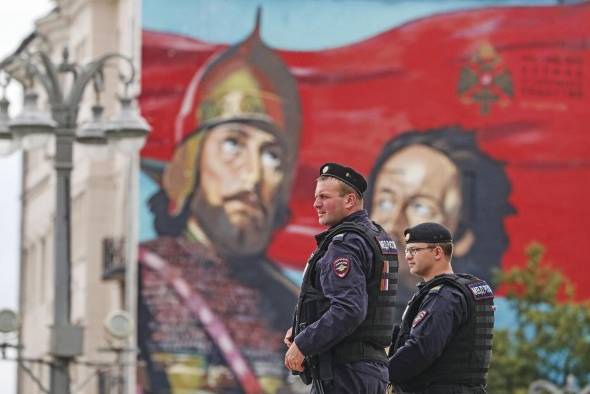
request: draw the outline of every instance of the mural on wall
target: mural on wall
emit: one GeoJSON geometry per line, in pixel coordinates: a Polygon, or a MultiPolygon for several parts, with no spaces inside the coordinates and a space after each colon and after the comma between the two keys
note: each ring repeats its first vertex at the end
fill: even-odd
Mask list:
{"type": "Polygon", "coordinates": [[[195,74],[195,83],[187,87],[178,117],[180,141],[159,177],[160,190],[150,198],[149,204],[158,238],[141,243],[140,251],[140,344],[148,379],[147,390],[164,390],[205,389],[231,392],[240,387],[247,393],[289,391],[288,372],[283,366],[283,338],[285,329],[290,323],[298,289],[265,255],[273,231],[288,220],[288,203],[300,133],[299,99],[295,81],[280,58],[260,41],[258,25],[246,40],[222,52],[195,74]]]}
{"type": "MultiPolygon", "coordinates": [[[[404,229],[429,220],[447,225],[454,235],[453,265],[493,284],[493,268],[499,268],[502,257],[508,245],[508,240],[503,224],[505,216],[514,212],[508,201],[510,185],[502,163],[491,158],[478,148],[474,133],[454,127],[422,131],[404,132],[385,145],[370,174],[366,200],[371,218],[381,224],[394,239],[401,250],[405,249],[404,229]]],[[[400,267],[399,292],[397,313],[400,320],[406,303],[415,291],[418,279],[410,274],[404,254],[399,254],[400,267]]]]}
{"type": "MultiPolygon", "coordinates": [[[[579,298],[590,298],[590,273],[580,272],[581,256],[576,250],[562,245],[584,245],[590,223],[590,205],[577,203],[589,197],[590,146],[587,142],[590,78],[590,28],[583,21],[590,19],[590,5],[547,5],[543,2],[523,1],[520,6],[502,6],[502,2],[421,2],[419,6],[400,2],[321,1],[312,3],[227,1],[214,6],[205,2],[183,2],[166,6],[154,0],[144,0],[141,110],[154,128],[142,152],[139,299],[140,386],[143,392],[294,393],[306,391],[283,366],[283,335],[291,320],[302,271],[315,242],[313,236],[322,231],[311,203],[319,165],[332,160],[358,168],[370,180],[364,203],[372,218],[381,223],[403,249],[402,229],[426,220],[440,221],[454,230],[456,243],[454,270],[473,273],[492,282],[493,269],[507,269],[522,262],[524,247],[534,240],[546,245],[549,257],[577,284],[579,298]]],[[[400,311],[415,285],[401,257],[400,311]]]]}

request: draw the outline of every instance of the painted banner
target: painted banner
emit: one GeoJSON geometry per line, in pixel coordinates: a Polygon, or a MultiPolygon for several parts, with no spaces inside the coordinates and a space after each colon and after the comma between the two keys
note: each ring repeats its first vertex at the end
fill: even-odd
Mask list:
{"type": "MultiPolygon", "coordinates": [[[[590,207],[582,201],[590,197],[590,125],[590,4],[550,6],[531,1],[505,7],[491,2],[371,2],[337,1],[303,2],[265,2],[259,11],[252,2],[182,2],[165,4],[144,0],[141,111],[154,128],[142,152],[139,341],[142,364],[139,383],[144,393],[263,393],[294,393],[307,391],[283,366],[283,336],[291,321],[303,268],[315,245],[314,235],[322,231],[311,203],[320,164],[339,161],[364,173],[369,182],[364,204],[371,217],[385,227],[403,251],[403,229],[423,221],[438,221],[448,226],[455,236],[454,271],[472,273],[494,284],[493,272],[524,264],[524,248],[535,240],[546,246],[548,259],[576,284],[579,299],[590,299],[590,277],[583,251],[589,239],[590,207]]],[[[401,256],[399,309],[403,308],[415,284],[401,256]]]]}

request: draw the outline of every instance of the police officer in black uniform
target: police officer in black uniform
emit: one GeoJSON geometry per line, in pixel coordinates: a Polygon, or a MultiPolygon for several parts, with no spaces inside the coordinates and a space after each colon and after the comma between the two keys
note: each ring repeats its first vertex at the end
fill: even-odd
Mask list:
{"type": "Polygon", "coordinates": [[[366,394],[384,394],[388,383],[387,357],[384,348],[388,346],[393,325],[394,296],[397,286],[397,251],[394,242],[380,226],[369,220],[367,213],[363,208],[363,194],[367,186],[366,180],[353,169],[334,163],[328,163],[321,166],[316,185],[314,207],[317,211],[319,223],[330,228],[316,237],[317,248],[308,261],[296,310],[293,327],[286,332],[285,343],[289,348],[285,357],[285,366],[299,375],[305,383],[313,383],[311,393],[366,394]]]}
{"type": "Polygon", "coordinates": [[[493,291],[486,282],[472,275],[453,273],[451,262],[453,246],[451,234],[447,228],[437,223],[423,223],[405,230],[406,248],[406,258],[411,272],[426,281],[418,285],[418,290],[409,302],[404,313],[400,328],[394,331],[393,345],[390,351],[389,374],[396,393],[432,394],[443,393],[486,393],[486,379],[491,356],[494,318],[493,291]]]}

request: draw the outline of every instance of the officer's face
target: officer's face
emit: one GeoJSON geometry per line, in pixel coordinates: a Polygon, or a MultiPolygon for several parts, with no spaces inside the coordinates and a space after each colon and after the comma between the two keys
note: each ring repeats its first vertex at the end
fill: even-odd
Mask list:
{"type": "Polygon", "coordinates": [[[238,123],[227,123],[219,126],[208,132],[203,143],[200,164],[200,176],[197,197],[193,208],[207,234],[215,240],[229,242],[245,254],[257,252],[264,249],[267,245],[276,211],[275,200],[285,175],[283,165],[285,153],[275,135],[251,126],[238,123]]]}
{"type": "Polygon", "coordinates": [[[404,246],[403,230],[407,228],[427,221],[440,222],[455,232],[458,223],[461,204],[461,197],[459,173],[456,167],[444,154],[423,145],[413,145],[401,150],[389,158],[383,166],[375,181],[375,191],[372,203],[372,219],[381,224],[400,246],[404,246]]]}
{"type": "Polygon", "coordinates": [[[435,257],[437,253],[441,252],[440,248],[430,244],[422,243],[410,243],[405,249],[405,257],[408,264],[409,270],[410,273],[418,277],[428,280],[434,276],[437,261],[435,257]]]}
{"type": "Polygon", "coordinates": [[[347,199],[350,196],[344,195],[343,196],[341,183],[336,179],[331,177],[323,179],[317,181],[315,192],[315,199],[313,205],[318,215],[318,222],[322,225],[327,226],[331,226],[340,222],[343,218],[347,216],[346,205],[347,199]]]}

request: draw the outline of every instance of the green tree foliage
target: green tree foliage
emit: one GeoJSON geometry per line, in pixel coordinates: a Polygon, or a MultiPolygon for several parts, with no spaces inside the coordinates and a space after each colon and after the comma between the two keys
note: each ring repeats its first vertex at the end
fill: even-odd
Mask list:
{"type": "Polygon", "coordinates": [[[517,317],[513,327],[495,331],[493,355],[488,379],[489,393],[526,393],[531,382],[538,379],[548,380],[560,387],[564,386],[568,375],[573,375],[582,387],[590,382],[590,302],[574,302],[574,286],[563,274],[543,261],[544,247],[536,242],[528,247],[526,252],[528,259],[526,266],[498,273],[498,281],[506,291],[506,300],[517,317]]]}

